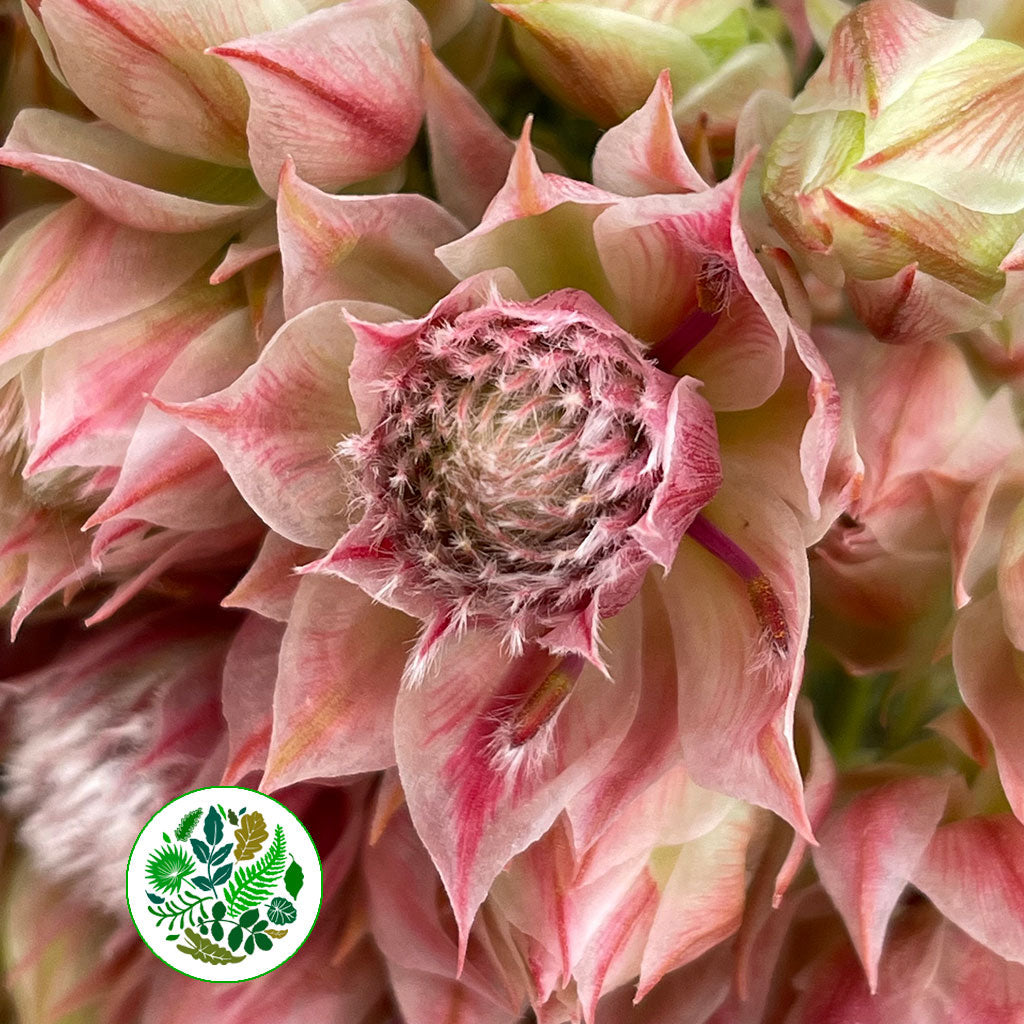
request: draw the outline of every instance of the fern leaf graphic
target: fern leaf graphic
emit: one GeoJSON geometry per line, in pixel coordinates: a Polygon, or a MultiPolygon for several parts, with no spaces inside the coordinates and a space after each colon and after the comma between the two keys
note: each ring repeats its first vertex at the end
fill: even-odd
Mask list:
{"type": "Polygon", "coordinates": [[[197,825],[202,815],[202,808],[196,808],[184,816],[175,830],[175,838],[183,842],[189,838],[197,825]]]}
{"type": "Polygon", "coordinates": [[[223,897],[227,907],[227,917],[237,917],[240,912],[257,907],[269,898],[274,888],[284,872],[286,858],[284,830],[278,825],[271,845],[261,858],[250,865],[239,866],[229,885],[225,888],[223,897]]]}

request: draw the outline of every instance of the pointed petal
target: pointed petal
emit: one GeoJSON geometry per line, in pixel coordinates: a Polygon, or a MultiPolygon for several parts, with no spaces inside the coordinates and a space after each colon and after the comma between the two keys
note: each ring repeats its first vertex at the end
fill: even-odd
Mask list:
{"type": "Polygon", "coordinates": [[[614,685],[589,666],[573,684],[555,657],[535,647],[516,660],[503,655],[493,634],[477,629],[445,644],[430,679],[419,687],[404,690],[397,701],[395,738],[398,762],[414,823],[439,869],[454,910],[460,934],[460,961],[475,912],[503,864],[545,832],[571,796],[592,781],[620,744],[637,709],[635,614],[630,610],[604,624],[614,685]]]}
{"type": "MultiPolygon", "coordinates": [[[[214,529],[245,520],[251,514],[212,450],[178,421],[158,408],[148,406],[137,423],[113,489],[85,526],[127,518],[142,519],[161,526],[183,530],[214,529]]],[[[237,310],[226,315],[186,346],[151,390],[151,395],[162,401],[188,401],[211,393],[232,383],[257,358],[256,346],[247,310],[237,310]]]]}
{"type": "MultiPolygon", "coordinates": [[[[568,802],[566,812],[571,825],[571,834],[578,850],[587,850],[634,799],[669,768],[678,762],[681,752],[678,735],[675,661],[667,645],[652,642],[644,646],[641,655],[642,692],[636,715],[625,738],[610,762],[592,782],[568,802]]],[[[643,618],[643,628],[649,637],[664,637],[669,635],[670,626],[663,600],[655,587],[648,585],[637,599],[643,618]]]]}
{"type": "Polygon", "coordinates": [[[1021,654],[1009,642],[1003,624],[998,595],[993,593],[972,602],[960,611],[953,638],[953,658],[959,687],[965,703],[976,718],[993,744],[1001,782],[1011,808],[1020,820],[1024,821],[1024,717],[1022,710],[1021,654]]]}
{"type": "Polygon", "coordinates": [[[934,834],[945,807],[949,786],[948,779],[914,778],[893,781],[854,798],[850,804],[832,815],[818,831],[819,847],[812,853],[818,874],[845,922],[863,964],[873,993],[878,989],[878,967],[889,919],[934,834]]]}
{"type": "Polygon", "coordinates": [[[681,377],[673,388],[665,412],[665,424],[660,433],[666,441],[662,465],[663,477],[643,517],[627,531],[636,538],[653,559],[667,571],[671,569],[679,543],[698,513],[714,496],[721,484],[722,479],[715,419],[709,405],[697,392],[700,383],[688,377],[681,377]]]}
{"type": "Polygon", "coordinates": [[[433,254],[437,247],[463,234],[464,227],[441,207],[422,195],[404,194],[373,196],[330,196],[301,180],[289,160],[282,171],[278,200],[278,226],[284,275],[285,312],[290,317],[319,302],[335,299],[375,301],[383,298],[409,316],[423,315],[457,283],[454,277],[433,254]]]}
{"type": "Polygon", "coordinates": [[[279,173],[286,157],[290,155],[303,179],[321,188],[337,189],[393,168],[414,144],[423,114],[419,41],[427,38],[426,24],[412,6],[402,0],[352,0],[306,16],[287,28],[215,47],[210,52],[224,59],[242,77],[251,99],[248,124],[249,156],[259,182],[269,195],[275,196],[279,173]]]}
{"type": "Polygon", "coordinates": [[[684,149],[673,118],[672,89],[669,73],[663,70],[644,106],[604,134],[598,142],[593,159],[593,180],[598,187],[626,196],[706,191],[710,187],[695,169],[684,149]]]}
{"type": "Polygon", "coordinates": [[[249,609],[265,617],[286,623],[301,580],[294,570],[309,561],[315,550],[296,544],[269,530],[258,554],[246,573],[221,603],[225,607],[249,609]]]}
{"type": "Polygon", "coordinates": [[[504,183],[516,148],[515,142],[504,134],[468,89],[457,80],[427,45],[422,44],[426,107],[426,126],[430,147],[431,169],[441,203],[467,225],[478,225],[489,204],[504,183]]]}
{"type": "Polygon", "coordinates": [[[737,804],[730,815],[711,832],[682,846],[663,889],[645,944],[636,998],[638,1002],[670,971],[694,960],[736,931],[742,918],[746,895],[748,848],[766,819],[750,805],[737,804]]]}
{"type": "Polygon", "coordinates": [[[998,314],[987,305],[975,299],[949,284],[919,270],[916,264],[911,264],[891,277],[868,281],[849,277],[846,287],[854,312],[877,339],[898,344],[925,341],[954,332],[974,329],[998,319],[998,314]]]}
{"type": "Polygon", "coordinates": [[[1010,814],[960,820],[944,825],[936,831],[911,879],[944,915],[978,941],[1008,961],[1024,962],[1024,879],[1020,867],[1024,853],[1024,825],[1010,814]]]}
{"type": "Polygon", "coordinates": [[[982,26],[973,20],[952,20],[940,17],[907,0],[886,0],[857,7],[837,25],[830,39],[825,58],[794,104],[795,113],[808,113],[823,110],[854,110],[876,117],[880,110],[904,94],[918,76],[930,66],[966,48],[982,34],[982,26]]]}
{"type": "Polygon", "coordinates": [[[216,327],[229,312],[239,296],[196,283],[174,292],[168,299],[115,322],[54,343],[43,354],[39,428],[27,460],[26,475],[60,467],[116,465],[122,462],[146,402],[146,393],[152,390],[172,362],[203,333],[216,327]]]}
{"type": "Polygon", "coordinates": [[[222,705],[228,733],[228,755],[222,781],[223,785],[239,785],[251,773],[260,771],[265,764],[271,736],[274,684],[277,676],[278,656],[284,631],[283,625],[256,615],[250,615],[243,624],[232,643],[225,662],[222,695],[222,705]]]}
{"type": "Polygon", "coordinates": [[[36,351],[76,332],[106,324],[158,302],[193,275],[223,242],[229,228],[184,235],[154,235],[116,224],[78,199],[60,206],[33,229],[18,238],[0,261],[0,362],[25,353],[36,351]],[[124,273],[125,266],[133,268],[130,276],[124,273]]]}
{"type": "Polygon", "coordinates": [[[260,788],[279,789],[307,779],[332,779],[385,768],[394,763],[393,725],[394,707],[408,648],[418,623],[375,602],[352,584],[325,577],[308,576],[302,580],[292,606],[280,654],[280,667],[274,694],[274,721],[267,766],[260,788]]]}
{"type": "Polygon", "coordinates": [[[607,309],[614,310],[609,284],[598,261],[593,238],[593,223],[602,210],[615,202],[616,197],[591,185],[558,175],[542,173],[530,144],[530,121],[526,122],[504,185],[490,204],[479,226],[468,234],[438,249],[438,257],[457,276],[465,278],[491,268],[508,267],[518,276],[530,295],[537,296],[562,287],[577,288],[586,292],[607,309]]]}
{"type": "Polygon", "coordinates": [[[801,529],[789,507],[755,485],[748,489],[735,476],[705,513],[726,535],[742,539],[742,546],[771,583],[789,634],[786,654],[765,647],[764,627],[755,616],[746,584],[731,569],[691,541],[684,540],[675,564],[662,583],[672,618],[672,630],[680,677],[680,738],[695,782],[774,811],[791,823],[797,832],[813,841],[793,745],[793,712],[802,673],[802,654],[809,610],[806,558],[801,529]]]}
{"type": "Polygon", "coordinates": [[[69,189],[112,220],[140,230],[163,232],[193,232],[236,222],[253,210],[254,184],[246,173],[228,170],[153,149],[101,121],[86,123],[50,109],[21,110],[0,151],[0,164],[32,172],[69,189]]]}
{"type": "Polygon", "coordinates": [[[223,259],[211,276],[210,281],[213,285],[223,283],[240,271],[252,266],[267,256],[277,253],[279,248],[278,242],[277,225],[274,210],[270,209],[258,215],[241,229],[239,240],[229,245],[223,259]]]}
{"type": "Polygon", "coordinates": [[[255,364],[230,387],[207,398],[181,404],[153,401],[156,406],[173,415],[212,447],[247,502],[271,528],[295,543],[328,548],[344,532],[347,495],[342,473],[332,456],[340,440],[359,429],[346,385],[353,341],[340,303],[325,303],[304,312],[284,325],[255,364]]]}

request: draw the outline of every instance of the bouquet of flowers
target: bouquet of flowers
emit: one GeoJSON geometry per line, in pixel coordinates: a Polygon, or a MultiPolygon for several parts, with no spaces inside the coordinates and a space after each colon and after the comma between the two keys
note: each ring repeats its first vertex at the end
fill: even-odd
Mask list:
{"type": "Polygon", "coordinates": [[[1010,0],[0,0],[0,609],[0,1020],[29,1024],[1010,1024],[1024,1021],[1024,15],[1010,0]],[[216,985],[171,971],[140,937],[126,901],[125,872],[138,833],[169,802],[201,788],[214,795],[170,825],[146,869],[152,911],[187,955],[217,971],[277,949],[313,887],[311,860],[264,813],[207,787],[234,787],[271,796],[301,820],[323,865],[320,916],[296,954],[257,979],[216,985]],[[209,900],[208,919],[177,913],[209,900]]]}

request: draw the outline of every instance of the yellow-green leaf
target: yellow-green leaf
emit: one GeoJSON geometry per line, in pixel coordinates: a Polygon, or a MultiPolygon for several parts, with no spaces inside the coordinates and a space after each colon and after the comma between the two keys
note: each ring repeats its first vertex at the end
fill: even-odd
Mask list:
{"type": "Polygon", "coordinates": [[[237,843],[234,853],[236,861],[252,860],[259,851],[269,835],[263,816],[258,812],[254,811],[242,816],[240,826],[234,832],[237,843]]]}

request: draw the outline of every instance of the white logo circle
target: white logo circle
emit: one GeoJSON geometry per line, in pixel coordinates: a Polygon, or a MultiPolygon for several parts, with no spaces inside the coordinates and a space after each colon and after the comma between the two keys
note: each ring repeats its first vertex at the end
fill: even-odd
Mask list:
{"type": "Polygon", "coordinates": [[[157,957],[176,970],[191,977],[212,982],[235,982],[253,979],[277,968],[294,954],[312,931],[322,900],[322,868],[316,848],[301,821],[283,805],[261,793],[240,787],[213,787],[192,791],[170,802],[145,825],[134,844],[127,866],[127,897],[130,914],[142,938],[157,957]]]}

